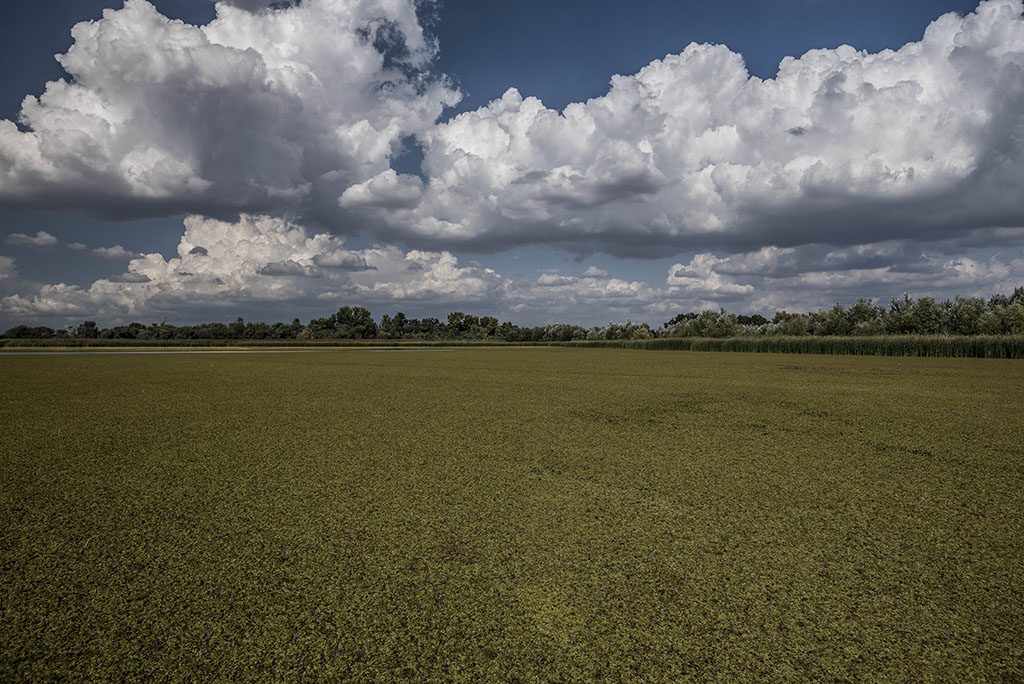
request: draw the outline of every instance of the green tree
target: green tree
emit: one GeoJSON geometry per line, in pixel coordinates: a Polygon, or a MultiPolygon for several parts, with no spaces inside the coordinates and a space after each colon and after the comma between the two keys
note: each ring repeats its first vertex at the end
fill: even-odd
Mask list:
{"type": "Polygon", "coordinates": [[[849,335],[852,330],[846,310],[841,304],[837,303],[832,309],[815,312],[812,317],[813,331],[815,335],[820,335],[824,336],[833,335],[849,335]]]}
{"type": "Polygon", "coordinates": [[[740,328],[735,316],[727,313],[723,310],[719,311],[705,310],[694,318],[684,319],[685,322],[676,325],[672,330],[671,334],[675,336],[688,337],[709,337],[718,338],[735,336],[740,332],[740,328]]]}
{"type": "Polygon", "coordinates": [[[74,336],[81,339],[95,339],[99,337],[100,331],[95,321],[85,321],[75,329],[74,336]]]}
{"type": "Polygon", "coordinates": [[[885,333],[884,320],[885,310],[881,307],[875,305],[872,300],[860,298],[846,311],[847,323],[849,334],[858,335],[880,335],[885,333]]]}
{"type": "Polygon", "coordinates": [[[803,336],[808,334],[810,327],[809,318],[803,314],[790,313],[785,311],[779,311],[774,315],[773,324],[777,334],[789,336],[803,336]]]}
{"type": "Polygon", "coordinates": [[[983,299],[973,297],[965,298],[957,296],[953,302],[947,303],[947,325],[950,333],[960,335],[976,335],[981,333],[982,318],[986,311],[986,305],[983,299]]]}
{"type": "Polygon", "coordinates": [[[460,339],[467,328],[466,323],[466,316],[461,312],[452,312],[448,315],[447,332],[449,339],[460,339]]]}
{"type": "Polygon", "coordinates": [[[363,307],[355,307],[343,306],[328,320],[329,337],[340,339],[374,339],[377,334],[377,326],[371,312],[363,307]]]}
{"type": "Polygon", "coordinates": [[[914,303],[912,315],[912,324],[908,332],[915,334],[929,335],[942,333],[946,328],[946,306],[937,302],[931,297],[922,297],[914,303]]]}

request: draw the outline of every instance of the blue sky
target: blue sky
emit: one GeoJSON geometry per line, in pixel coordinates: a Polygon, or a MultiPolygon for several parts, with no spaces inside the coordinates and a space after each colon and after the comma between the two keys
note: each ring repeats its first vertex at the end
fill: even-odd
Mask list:
{"type": "MultiPolygon", "coordinates": [[[[331,84],[331,61],[372,59],[372,54],[308,54],[308,65],[327,89],[364,88],[369,100],[355,102],[333,94],[313,104],[292,92],[268,113],[243,98],[248,85],[216,84],[216,117],[198,119],[208,129],[199,143],[169,122],[136,128],[130,138],[135,154],[185,155],[173,145],[197,145],[183,163],[202,164],[203,146],[224,137],[268,167],[258,180],[239,180],[252,160],[195,173],[203,192],[148,188],[106,192],[120,177],[39,178],[17,154],[38,140],[68,140],[85,165],[99,145],[112,144],[103,154],[124,154],[125,140],[91,140],[80,119],[54,118],[67,104],[56,103],[32,122],[23,120],[0,156],[0,253],[8,262],[0,325],[30,320],[60,323],[88,316],[111,320],[307,317],[342,303],[366,303],[377,313],[398,310],[441,316],[453,307],[532,322],[566,319],[587,323],[628,317],[661,322],[674,310],[722,305],[752,311],[817,306],[858,293],[883,298],[908,291],[940,295],[999,290],[1019,280],[1020,243],[1016,177],[1000,192],[979,176],[980,161],[1001,145],[956,108],[967,97],[994,120],[1020,125],[1020,101],[1007,97],[1022,85],[1006,65],[1021,64],[1019,51],[993,58],[992,45],[1020,46],[1002,25],[1020,31],[1019,3],[1002,0],[955,29],[972,40],[966,57],[893,58],[887,65],[836,52],[793,88],[814,88],[818,103],[796,92],[785,130],[760,139],[752,120],[789,107],[775,91],[733,92],[729,103],[717,102],[719,84],[743,82],[723,52],[683,50],[692,42],[722,44],[741,56],[751,77],[774,78],[781,59],[847,43],[869,55],[921,39],[928,24],[947,11],[972,16],[977,3],[944,1],[839,3],[814,0],[719,2],[482,2],[449,0],[416,18],[385,16],[412,47],[419,29],[438,47],[408,68],[416,74],[389,95],[398,101],[367,115],[380,81],[331,84]],[[147,270],[149,282],[94,288],[94,283],[136,272],[126,256],[110,258],[93,250],[118,245],[127,253],[178,256],[186,214],[233,223],[240,213],[261,214],[336,238],[330,245],[365,266],[320,273],[309,250],[279,260],[303,267],[251,266],[266,275],[257,287],[208,273],[214,288],[162,282],[147,270]],[[338,170],[316,176],[305,199],[280,201],[238,190],[283,174],[274,156],[328,127],[307,111],[330,111],[331,127],[392,117],[397,106],[408,112],[389,152],[346,152],[338,170]],[[684,53],[664,74],[624,82],[618,93],[647,92],[608,119],[595,107],[578,120],[563,119],[555,139],[537,125],[505,153],[486,156],[533,116],[529,98],[536,96],[553,115],[608,93],[612,75],[633,76],[654,60],[684,53]],[[898,154],[855,122],[876,116],[882,130],[918,105],[924,118],[946,106],[943,122],[903,122],[894,139],[923,136],[898,154]],[[229,115],[237,105],[239,116],[282,117],[282,121],[236,134],[229,115]],[[702,146],[709,148],[696,171],[678,169],[673,159],[702,146]],[[849,103],[849,116],[822,108],[834,84],[849,103]],[[722,132],[739,135],[755,154],[722,151],[722,132]],[[776,200],[753,187],[751,169],[783,189],[776,200]],[[643,97],[659,99],[656,121],[639,113],[633,126],[628,107],[645,108],[643,97]],[[818,160],[808,137],[820,129],[827,152],[818,160]],[[714,201],[704,208],[707,174],[715,170],[714,201]],[[953,191],[969,199],[951,211],[941,203],[953,191]],[[486,106],[511,88],[519,92],[498,110],[486,106]],[[464,178],[457,158],[469,154],[478,166],[464,178]],[[409,261],[410,249],[448,257],[409,261]],[[952,68],[960,69],[957,83],[936,89],[952,68]],[[1005,81],[983,85],[978,77],[987,70],[1005,81]],[[403,281],[405,271],[429,275],[423,283],[403,281]],[[800,180],[777,175],[800,167],[800,180]],[[311,120],[286,119],[300,109],[311,120]],[[934,161],[952,149],[960,156],[934,161]],[[40,230],[57,240],[34,239],[40,230]]],[[[132,47],[105,42],[103,31],[78,40],[89,53],[70,77],[52,57],[72,47],[71,27],[110,8],[139,25],[138,40],[160,23],[144,12],[129,13],[118,0],[9,0],[0,11],[0,118],[18,122],[23,99],[63,76],[118,106],[137,108],[106,115],[116,120],[161,106],[193,113],[212,95],[195,84],[223,76],[220,54],[203,53],[212,70],[166,74],[166,61],[153,61],[162,80],[145,101],[127,95],[132,47]]],[[[240,30],[247,17],[280,16],[255,30],[274,31],[315,12],[350,26],[344,0],[308,0],[301,6],[272,11],[241,0],[253,14],[227,13],[213,42],[252,40],[240,30]]],[[[201,0],[157,0],[158,13],[199,27],[214,19],[214,4],[201,0]]],[[[44,148],[44,163],[63,172],[76,163],[44,148]]],[[[312,164],[322,140],[304,153],[300,175],[312,164]]],[[[241,244],[252,242],[245,226],[235,229],[241,244]]],[[[166,159],[145,172],[170,173],[166,159]]],[[[173,50],[166,36],[150,51],[173,50]]],[[[119,172],[141,164],[121,158],[119,172]]],[[[268,46],[290,38],[262,35],[268,46]]],[[[115,19],[97,26],[113,35],[115,19]]]]}

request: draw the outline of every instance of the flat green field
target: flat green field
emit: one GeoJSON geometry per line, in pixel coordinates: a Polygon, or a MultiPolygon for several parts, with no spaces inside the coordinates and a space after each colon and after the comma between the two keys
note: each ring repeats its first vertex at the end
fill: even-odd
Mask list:
{"type": "Polygon", "coordinates": [[[1024,361],[511,348],[408,352],[334,352],[220,355],[0,356],[0,680],[507,681],[1024,681],[1024,361]]]}

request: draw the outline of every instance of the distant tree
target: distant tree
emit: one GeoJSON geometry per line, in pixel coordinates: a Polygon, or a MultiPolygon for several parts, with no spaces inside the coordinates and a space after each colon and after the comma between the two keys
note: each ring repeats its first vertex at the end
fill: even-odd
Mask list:
{"type": "Polygon", "coordinates": [[[941,304],[929,297],[923,297],[914,302],[912,317],[912,326],[910,332],[923,335],[938,334],[946,331],[946,310],[948,305],[941,304]]]}
{"type": "Polygon", "coordinates": [[[499,327],[499,321],[496,317],[490,316],[482,316],[479,320],[480,337],[486,339],[490,339],[497,336],[499,327]]]}
{"type": "Polygon", "coordinates": [[[1012,300],[1007,306],[997,309],[996,312],[1001,321],[1002,333],[1007,334],[1024,334],[1024,300],[1019,302],[1012,300]]]}
{"type": "Polygon", "coordinates": [[[1024,334],[1024,287],[1018,287],[1010,294],[994,294],[990,298],[960,297],[940,303],[929,297],[913,298],[908,294],[892,300],[887,310],[868,299],[859,299],[848,307],[838,303],[831,308],[806,314],[777,311],[771,321],[761,315],[733,315],[724,310],[680,313],[654,331],[648,324],[629,321],[588,328],[566,323],[525,327],[490,316],[451,312],[443,322],[435,318],[413,319],[400,312],[382,316],[379,326],[367,308],[344,306],[329,317],[312,319],[305,326],[297,317],[290,323],[245,322],[241,317],[228,324],[215,322],[176,326],[163,322],[147,325],[136,322],[101,329],[94,320],[56,330],[50,327],[21,325],[8,329],[2,336],[9,339],[52,339],[56,338],[164,340],[179,339],[492,339],[513,342],[591,340],[624,340],[663,336],[728,337],[738,335],[850,335],[917,334],[977,335],[1024,334]]]}
{"type": "Polygon", "coordinates": [[[55,336],[55,332],[52,328],[41,326],[35,327],[31,327],[23,325],[19,325],[7,330],[3,336],[8,339],[48,339],[55,336]]]}
{"type": "Polygon", "coordinates": [[[915,332],[914,315],[914,311],[915,303],[908,293],[904,293],[901,298],[891,300],[889,312],[886,314],[884,324],[885,332],[892,334],[910,334],[915,332]]]}
{"type": "Polygon", "coordinates": [[[807,315],[795,313],[790,313],[786,311],[779,311],[775,313],[772,323],[775,327],[774,331],[776,334],[790,336],[803,336],[808,334],[810,330],[810,322],[807,315]]]}
{"type": "Polygon", "coordinates": [[[455,339],[461,338],[466,329],[466,316],[461,312],[452,312],[448,314],[447,333],[450,339],[455,339]]]}
{"type": "Polygon", "coordinates": [[[811,318],[814,334],[823,336],[832,335],[849,335],[853,329],[845,308],[841,304],[837,303],[831,309],[819,311],[814,313],[811,318]]]}
{"type": "Polygon", "coordinates": [[[987,309],[981,313],[978,322],[978,333],[986,335],[998,335],[1007,332],[1004,328],[1004,321],[1001,315],[1003,311],[1004,307],[996,307],[996,309],[987,309]]]}
{"type": "Polygon", "coordinates": [[[698,314],[691,312],[686,313],[680,313],[665,323],[663,327],[670,329],[675,327],[680,324],[697,318],[698,314]]]}
{"type": "Polygon", "coordinates": [[[952,302],[948,302],[946,307],[947,327],[951,334],[962,335],[976,335],[982,333],[982,318],[986,311],[986,305],[983,299],[973,297],[965,298],[957,296],[952,302]]]}
{"type": "Polygon", "coordinates": [[[687,318],[674,326],[670,332],[672,336],[689,337],[711,337],[715,338],[735,336],[741,331],[736,316],[729,314],[723,310],[717,311],[707,310],[692,318],[687,318]]]}
{"type": "Polygon", "coordinates": [[[648,324],[642,324],[634,328],[630,334],[630,339],[637,340],[650,339],[652,336],[652,332],[648,324]]]}
{"type": "Polygon", "coordinates": [[[93,339],[98,338],[100,334],[100,330],[95,321],[86,321],[77,326],[74,332],[74,337],[82,339],[93,339]]]}
{"type": "Polygon", "coordinates": [[[312,319],[297,336],[298,339],[374,339],[377,335],[377,325],[368,309],[361,307],[355,307],[343,306],[331,317],[312,319]]]}
{"type": "Polygon", "coordinates": [[[542,327],[539,337],[536,338],[537,341],[554,342],[561,342],[584,339],[586,335],[586,331],[582,327],[564,323],[557,323],[542,327]]]}
{"type": "Polygon", "coordinates": [[[148,339],[148,327],[141,323],[137,322],[133,322],[127,325],[117,326],[101,331],[101,336],[111,339],[148,339]]]}
{"type": "Polygon", "coordinates": [[[881,307],[875,305],[872,300],[861,298],[856,301],[846,312],[849,334],[858,335],[879,335],[884,334],[884,320],[885,310],[881,307]]]}

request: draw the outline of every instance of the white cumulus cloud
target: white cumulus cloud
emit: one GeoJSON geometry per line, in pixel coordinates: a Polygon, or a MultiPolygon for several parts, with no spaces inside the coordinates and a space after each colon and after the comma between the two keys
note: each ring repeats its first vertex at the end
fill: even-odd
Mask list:
{"type": "Polygon", "coordinates": [[[41,97],[26,97],[18,122],[0,121],[0,202],[10,205],[64,207],[109,216],[130,217],[210,210],[218,212],[299,208],[337,220],[337,197],[349,186],[367,181],[386,170],[405,137],[425,131],[459,95],[442,79],[430,79],[427,70],[437,50],[418,22],[414,0],[308,0],[268,11],[251,12],[259,3],[216,4],[217,18],[203,27],[164,18],[147,0],[126,0],[123,9],[105,11],[101,20],[79,23],[73,30],[74,44],[58,59],[71,78],[49,83],[41,97]]]}
{"type": "Polygon", "coordinates": [[[8,236],[6,242],[11,245],[20,246],[50,247],[58,245],[58,239],[54,236],[45,231],[41,230],[32,235],[21,233],[13,233],[8,236]]]}
{"type": "Polygon", "coordinates": [[[697,44],[649,64],[634,75],[613,77],[608,94],[555,111],[513,89],[483,108],[465,113],[424,133],[426,185],[414,208],[416,181],[388,175],[378,203],[371,187],[360,194],[366,215],[381,222],[394,236],[488,249],[523,243],[555,243],[574,249],[652,256],[697,247],[733,250],[819,242],[848,245],[901,237],[944,236],[976,229],[1024,224],[1024,196],[1018,190],[1024,178],[1024,25],[1021,0],[987,0],[967,17],[949,13],[930,24],[919,42],[873,54],[845,45],[783,60],[773,80],[749,76],[741,56],[720,45],[697,44]],[[400,203],[388,201],[387,190],[404,184],[411,188],[400,203]]]}
{"type": "Polygon", "coordinates": [[[17,272],[14,258],[4,256],[0,256],[0,283],[9,283],[17,279],[17,272]]]}
{"type": "Polygon", "coordinates": [[[739,283],[715,270],[723,261],[711,254],[704,253],[695,255],[687,265],[676,264],[670,268],[666,281],[668,285],[684,291],[700,293],[706,296],[732,296],[750,293],[754,291],[754,287],[748,284],[739,283]]]}
{"type": "MultiPolygon", "coordinates": [[[[640,317],[722,306],[735,310],[807,309],[862,296],[989,294],[1021,284],[1024,271],[1024,0],[985,0],[969,15],[946,14],[930,24],[919,41],[873,54],[844,45],[785,59],[771,80],[750,76],[740,55],[721,45],[694,44],[645,66],[637,74],[613,76],[608,93],[557,111],[512,88],[486,106],[437,122],[458,95],[447,80],[429,73],[437,48],[419,23],[416,0],[236,0],[217,2],[217,18],[204,27],[167,19],[145,0],[126,0],[124,7],[74,27],[72,48],[58,58],[70,77],[25,100],[18,121],[0,121],[0,205],[68,210],[124,218],[188,213],[177,256],[137,255],[119,245],[93,249],[78,241],[66,248],[128,262],[127,271],[89,284],[39,284],[19,279],[12,259],[0,257],[3,313],[14,317],[138,316],[251,303],[421,305],[423,309],[468,303],[513,317],[582,320],[640,317]],[[601,268],[514,278],[457,257],[458,247],[483,252],[525,244],[559,245],[579,254],[664,257],[646,278],[622,277],[601,268]],[[398,173],[390,165],[410,135],[424,146],[423,176],[398,173]],[[339,236],[362,231],[384,242],[355,250],[339,236]]],[[[55,247],[58,238],[42,231],[8,235],[12,246],[55,247]]]]}
{"type": "Polygon", "coordinates": [[[128,260],[140,257],[141,255],[131,251],[119,244],[109,247],[101,247],[93,249],[92,253],[105,259],[118,260],[128,260]]]}
{"type": "Polygon", "coordinates": [[[66,283],[43,285],[19,279],[12,259],[0,257],[0,312],[9,319],[69,322],[85,317],[111,321],[163,316],[195,321],[199,309],[214,317],[240,309],[283,312],[289,320],[297,311],[322,312],[341,304],[368,306],[377,313],[411,309],[423,315],[441,316],[450,309],[473,310],[523,322],[567,321],[593,323],[630,319],[659,323],[680,312],[724,308],[736,312],[772,314],[776,309],[807,310],[868,296],[883,302],[906,291],[915,296],[988,295],[1010,291],[1024,281],[1024,252],[951,254],[924,250],[915,243],[895,241],[840,248],[817,244],[786,248],[772,247],[729,255],[700,252],[658,274],[652,272],[649,280],[622,278],[592,265],[577,275],[548,271],[533,279],[505,275],[491,268],[465,263],[448,251],[409,250],[382,244],[352,250],[341,237],[315,232],[276,217],[243,215],[238,221],[228,222],[194,216],[188,218],[174,258],[151,253],[131,260],[126,271],[83,286],[66,283]]]}
{"type": "Polygon", "coordinates": [[[7,296],[0,306],[7,314],[24,317],[73,316],[77,315],[120,317],[181,311],[196,307],[226,307],[245,302],[308,302],[320,300],[348,300],[370,302],[430,301],[441,302],[476,301],[490,296],[502,287],[505,280],[493,270],[463,265],[449,252],[405,251],[393,246],[376,246],[361,250],[348,250],[341,238],[325,233],[310,234],[305,228],[276,217],[244,215],[235,223],[194,216],[187,217],[177,256],[169,259],[155,253],[132,258],[125,273],[95,281],[88,287],[59,283],[40,286],[34,293],[7,296]]]}

